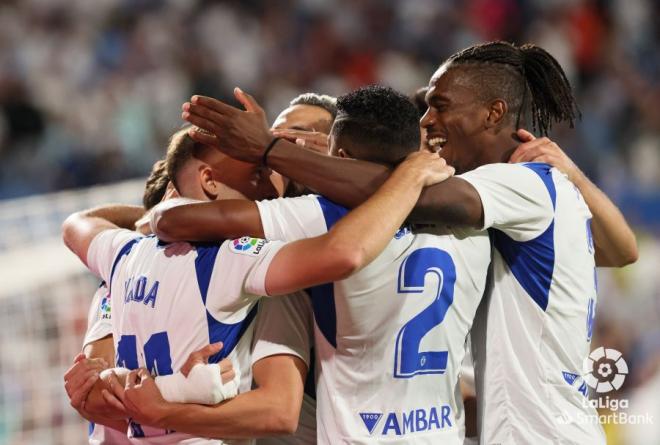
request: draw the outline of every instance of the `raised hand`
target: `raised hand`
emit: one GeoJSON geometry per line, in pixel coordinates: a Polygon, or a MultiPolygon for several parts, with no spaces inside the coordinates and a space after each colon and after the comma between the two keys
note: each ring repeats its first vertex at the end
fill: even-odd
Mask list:
{"type": "Polygon", "coordinates": [[[258,163],[266,147],[273,138],[269,130],[264,111],[252,97],[238,88],[234,88],[234,94],[237,99],[244,107],[244,111],[209,97],[194,95],[189,102],[184,103],[182,107],[182,118],[195,126],[187,133],[197,142],[215,147],[233,158],[248,162],[258,163]]]}
{"type": "Polygon", "coordinates": [[[328,135],[324,133],[315,131],[310,131],[290,129],[273,129],[272,132],[274,137],[282,137],[301,146],[324,154],[328,154],[328,135]]]}

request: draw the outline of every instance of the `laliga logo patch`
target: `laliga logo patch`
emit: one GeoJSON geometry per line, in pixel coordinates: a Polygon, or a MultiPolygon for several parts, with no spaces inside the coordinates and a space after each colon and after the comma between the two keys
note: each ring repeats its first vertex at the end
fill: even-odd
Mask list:
{"type": "Polygon", "coordinates": [[[238,239],[231,240],[230,248],[233,252],[248,255],[258,255],[263,248],[267,241],[263,239],[249,237],[245,236],[238,239]]]}
{"type": "Polygon", "coordinates": [[[593,351],[583,362],[583,376],[584,380],[588,386],[596,390],[597,393],[606,393],[621,388],[628,373],[628,367],[620,352],[614,349],[606,349],[602,346],[593,351]]]}
{"type": "Polygon", "coordinates": [[[253,247],[257,243],[257,239],[248,237],[244,237],[237,239],[233,240],[233,246],[235,250],[243,252],[248,250],[253,247]]]}
{"type": "Polygon", "coordinates": [[[111,315],[111,307],[110,296],[106,294],[101,301],[100,308],[101,318],[104,319],[109,319],[111,315]]]}

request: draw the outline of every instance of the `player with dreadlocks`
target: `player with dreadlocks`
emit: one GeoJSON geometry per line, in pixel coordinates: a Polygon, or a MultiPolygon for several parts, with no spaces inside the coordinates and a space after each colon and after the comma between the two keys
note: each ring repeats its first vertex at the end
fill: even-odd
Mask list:
{"type": "MultiPolygon", "coordinates": [[[[546,163],[507,163],[515,150],[518,158],[543,152],[551,142],[547,138],[537,139],[517,127],[528,123],[546,133],[554,122],[574,123],[579,114],[567,79],[558,63],[544,50],[533,45],[517,46],[501,42],[492,42],[463,50],[443,63],[430,80],[426,101],[429,107],[420,124],[427,130],[427,141],[463,174],[426,189],[410,217],[411,221],[490,229],[494,243],[492,287],[479,309],[472,334],[479,404],[479,426],[481,443],[604,443],[604,436],[593,409],[585,398],[586,386],[580,375],[583,361],[589,351],[596,301],[594,252],[602,265],[622,265],[635,260],[636,241],[620,213],[603,194],[589,193],[589,205],[564,174],[546,163]]],[[[252,98],[238,89],[235,94],[248,110],[243,112],[216,100],[197,96],[183,106],[183,118],[215,135],[191,131],[191,136],[241,160],[262,163],[336,201],[351,208],[366,199],[389,174],[387,167],[359,161],[325,157],[271,138],[261,109],[252,98]]]]}

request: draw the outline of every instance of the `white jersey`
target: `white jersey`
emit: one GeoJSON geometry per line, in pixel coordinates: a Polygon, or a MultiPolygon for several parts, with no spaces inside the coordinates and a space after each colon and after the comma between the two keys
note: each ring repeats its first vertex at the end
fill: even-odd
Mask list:
{"type": "Polygon", "coordinates": [[[479,309],[472,334],[478,404],[478,425],[481,444],[601,444],[605,441],[601,425],[586,418],[597,413],[586,401],[587,386],[580,376],[583,362],[589,352],[596,300],[594,249],[590,231],[591,214],[580,193],[564,175],[547,164],[530,163],[526,164],[490,164],[459,176],[474,186],[481,198],[484,211],[484,228],[489,228],[494,243],[492,288],[479,309]]]}
{"type": "MultiPolygon", "coordinates": [[[[484,289],[490,256],[489,241],[485,232],[468,237],[447,235],[413,234],[409,229],[401,229],[382,254],[368,266],[348,279],[309,289],[315,318],[315,345],[317,361],[317,414],[318,444],[367,444],[371,443],[406,444],[461,444],[464,436],[464,419],[458,377],[465,349],[465,341],[484,289]]],[[[345,213],[345,209],[321,197],[304,197],[258,202],[266,238],[288,241],[324,234],[345,213]]]]}
{"type": "Polygon", "coordinates": [[[308,365],[308,372],[297,429],[295,433],[287,436],[269,437],[258,439],[256,445],[311,445],[316,444],[316,404],[314,391],[313,356],[312,350],[314,339],[312,306],[308,295],[304,292],[297,292],[284,297],[265,299],[260,300],[254,336],[254,344],[252,354],[252,364],[262,359],[270,356],[282,354],[297,356],[308,365]]]}
{"type": "MultiPolygon", "coordinates": [[[[117,365],[131,369],[146,367],[153,375],[167,375],[178,371],[191,353],[211,343],[223,341],[223,349],[208,360],[213,363],[227,356],[241,372],[240,393],[249,390],[251,385],[250,358],[253,324],[257,311],[257,301],[265,292],[264,285],[266,272],[271,260],[282,244],[247,237],[221,243],[162,245],[154,236],[144,237],[132,231],[118,229],[101,232],[91,243],[88,254],[88,266],[108,284],[111,296],[113,333],[117,365]]],[[[190,436],[131,423],[129,434],[137,443],[224,443],[220,441],[197,439],[190,436]]],[[[252,441],[228,441],[225,443],[249,443],[252,441]]]]}
{"type": "Polygon", "coordinates": [[[88,311],[88,319],[87,330],[83,342],[83,349],[90,344],[106,337],[112,335],[111,308],[110,296],[106,283],[102,282],[94,295],[88,311]]]}
{"type": "MultiPolygon", "coordinates": [[[[112,335],[111,311],[110,297],[106,283],[102,282],[93,297],[88,314],[88,323],[86,332],[83,343],[83,349],[89,344],[112,335]]],[[[107,444],[118,445],[130,444],[130,440],[127,438],[126,434],[100,424],[90,422],[89,427],[88,437],[90,445],[103,445],[107,444]]]]}

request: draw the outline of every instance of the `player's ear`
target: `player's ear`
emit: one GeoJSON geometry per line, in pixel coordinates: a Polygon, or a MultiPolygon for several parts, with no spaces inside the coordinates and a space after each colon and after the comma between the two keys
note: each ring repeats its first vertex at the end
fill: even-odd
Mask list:
{"type": "Polygon", "coordinates": [[[485,125],[486,128],[491,128],[499,126],[503,121],[506,114],[508,110],[508,104],[502,99],[495,99],[489,104],[488,109],[488,115],[486,116],[485,125]]]}
{"type": "Polygon", "coordinates": [[[219,183],[214,179],[213,171],[211,167],[205,164],[199,167],[199,173],[200,183],[204,192],[211,200],[215,200],[217,198],[219,191],[219,183]]]}

